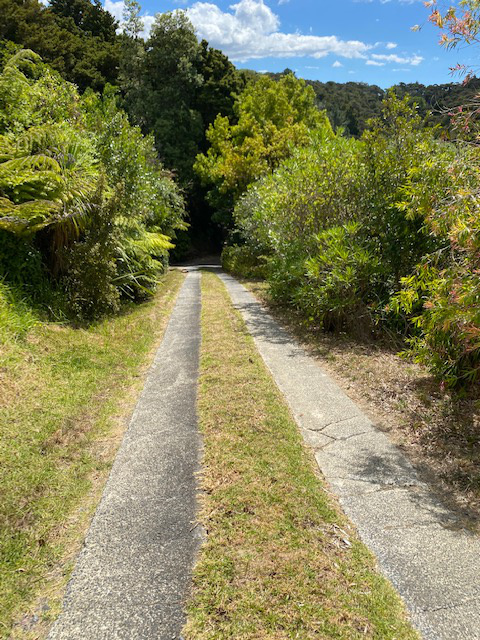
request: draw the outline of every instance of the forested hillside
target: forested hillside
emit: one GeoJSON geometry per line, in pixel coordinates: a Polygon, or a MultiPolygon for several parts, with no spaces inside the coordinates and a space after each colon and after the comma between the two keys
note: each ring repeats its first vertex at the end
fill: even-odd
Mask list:
{"type": "MultiPolygon", "coordinates": [[[[350,82],[343,84],[331,82],[308,81],[315,91],[319,107],[325,109],[335,129],[343,127],[349,135],[359,137],[367,127],[367,123],[370,118],[375,118],[380,115],[382,102],[387,95],[387,91],[377,86],[363,83],[350,82]]],[[[423,85],[419,83],[400,83],[391,87],[399,98],[407,96],[417,105],[417,111],[424,119],[427,126],[441,125],[445,132],[450,132],[450,111],[461,105],[470,104],[478,94],[480,87],[480,80],[473,78],[466,84],[460,82],[437,85],[423,85]]]]}
{"type": "MultiPolygon", "coordinates": [[[[313,88],[319,109],[325,109],[334,129],[343,128],[348,135],[359,137],[367,127],[368,120],[380,116],[383,102],[389,91],[363,82],[349,82],[343,83],[314,81],[306,79],[306,83],[313,88]]],[[[424,118],[427,126],[441,125],[446,135],[451,133],[451,111],[462,105],[468,105],[475,101],[480,88],[480,79],[471,76],[467,82],[459,81],[436,85],[424,85],[417,82],[395,84],[390,87],[400,99],[408,95],[412,103],[416,104],[418,113],[424,118]]],[[[283,73],[267,75],[276,80],[292,71],[286,69],[283,73]]]]}

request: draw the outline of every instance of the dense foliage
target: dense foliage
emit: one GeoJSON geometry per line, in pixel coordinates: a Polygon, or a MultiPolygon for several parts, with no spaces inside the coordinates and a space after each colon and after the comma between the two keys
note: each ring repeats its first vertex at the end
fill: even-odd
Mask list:
{"type": "Polygon", "coordinates": [[[479,313],[477,188],[480,165],[474,149],[440,141],[433,129],[427,128],[407,97],[400,101],[392,91],[383,104],[381,117],[369,123],[369,128],[359,141],[330,132],[312,133],[310,145],[298,150],[275,170],[251,184],[235,207],[235,220],[244,244],[225,252],[226,264],[240,272],[252,265],[263,265],[274,298],[300,310],[310,322],[322,325],[325,330],[347,330],[365,334],[385,327],[406,333],[409,344],[408,352],[424,363],[449,384],[459,384],[476,379],[480,364],[479,313]]]}
{"type": "Polygon", "coordinates": [[[218,116],[208,130],[207,138],[211,145],[207,153],[198,155],[195,165],[195,170],[204,184],[212,186],[209,196],[217,211],[223,214],[223,224],[229,224],[228,214],[232,204],[256,178],[271,171],[292,154],[294,149],[305,146],[309,139],[309,131],[316,128],[331,129],[325,114],[316,108],[313,91],[305,85],[304,81],[296,79],[293,74],[288,74],[276,82],[265,76],[248,86],[238,97],[233,107],[236,118],[233,122],[227,117],[218,116]]]}
{"type": "Polygon", "coordinates": [[[157,277],[164,267],[175,229],[183,228],[183,200],[178,190],[158,161],[152,138],[145,138],[137,128],[130,125],[126,116],[117,106],[114,92],[108,88],[102,97],[90,92],[80,97],[75,86],[65,81],[40,60],[39,55],[27,50],[22,50],[8,59],[0,76],[0,246],[3,250],[0,265],[4,279],[22,286],[30,295],[40,297],[53,288],[67,296],[68,312],[80,318],[91,319],[105,312],[117,310],[121,296],[142,297],[154,289],[157,277]],[[7,259],[19,253],[29,259],[7,259]]]}
{"type": "Polygon", "coordinates": [[[120,60],[120,40],[116,33],[118,25],[112,15],[102,7],[99,0],[53,0],[46,6],[37,0],[0,0],[0,41],[15,43],[21,48],[32,49],[64,77],[75,84],[83,91],[88,86],[101,91],[107,82],[116,82],[120,60]]]}
{"type": "MultiPolygon", "coordinates": [[[[306,81],[314,89],[319,108],[326,110],[333,127],[337,130],[342,127],[349,135],[359,137],[366,130],[368,119],[380,117],[383,102],[388,92],[375,85],[356,82],[338,83],[334,82],[306,81]]],[[[416,103],[418,113],[424,120],[426,126],[440,125],[445,129],[444,134],[450,133],[452,129],[449,112],[460,105],[464,105],[474,100],[480,89],[480,79],[472,77],[467,84],[455,82],[436,85],[424,85],[420,83],[400,83],[392,87],[398,97],[402,98],[408,95],[416,103]]]]}

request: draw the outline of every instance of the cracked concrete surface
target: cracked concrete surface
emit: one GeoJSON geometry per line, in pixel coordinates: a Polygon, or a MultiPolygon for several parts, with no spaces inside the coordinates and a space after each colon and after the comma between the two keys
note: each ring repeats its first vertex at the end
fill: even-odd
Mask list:
{"type": "Polygon", "coordinates": [[[309,355],[278,325],[255,298],[243,286],[230,276],[219,272],[235,305],[241,312],[260,353],[286,399],[306,441],[314,450],[317,463],[340,502],[345,512],[356,526],[361,538],[376,555],[381,570],[392,582],[404,599],[414,624],[426,640],[480,640],[480,538],[464,529],[454,514],[442,505],[399,449],[392,444],[387,435],[376,428],[371,422],[309,355]]]}
{"type": "Polygon", "coordinates": [[[184,623],[183,602],[189,585],[191,568],[203,531],[195,524],[196,502],[195,474],[198,467],[200,442],[197,430],[196,401],[200,336],[200,273],[191,273],[186,278],[159,349],[118,454],[67,590],[63,612],[50,633],[49,640],[178,640],[184,623]]]}

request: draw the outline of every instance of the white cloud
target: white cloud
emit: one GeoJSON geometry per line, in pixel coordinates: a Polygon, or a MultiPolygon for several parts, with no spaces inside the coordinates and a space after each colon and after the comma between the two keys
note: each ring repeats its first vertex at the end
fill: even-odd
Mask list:
{"type": "Polygon", "coordinates": [[[116,20],[121,21],[123,12],[124,4],[123,0],[120,0],[117,2],[110,0],[105,0],[104,7],[109,12],[114,16],[116,20]]]}
{"type": "Polygon", "coordinates": [[[343,65],[340,61],[336,60],[332,65],[333,68],[338,68],[343,67],[343,65]]]}
{"type": "Polygon", "coordinates": [[[155,16],[149,15],[148,14],[141,17],[142,20],[144,25],[144,29],[142,33],[141,32],[141,37],[148,38],[149,35],[152,27],[155,20],[155,16]]]}
{"type": "Polygon", "coordinates": [[[329,54],[333,54],[347,58],[360,58],[365,57],[371,45],[355,40],[344,41],[333,35],[329,36],[306,35],[298,33],[285,33],[280,30],[280,18],[261,0],[239,0],[239,2],[230,6],[230,11],[223,12],[217,5],[210,2],[196,2],[186,12],[196,28],[199,36],[208,40],[211,45],[222,50],[234,61],[244,62],[248,60],[269,57],[283,58],[308,56],[316,58],[323,58],[329,54]]]}
{"type": "MultiPolygon", "coordinates": [[[[368,44],[358,40],[343,40],[334,35],[307,35],[299,33],[285,33],[280,30],[280,18],[263,0],[238,0],[237,4],[231,4],[228,11],[223,11],[213,2],[196,2],[185,11],[196,29],[198,36],[207,40],[211,46],[220,49],[234,61],[242,63],[252,59],[307,57],[320,59],[329,55],[349,59],[365,59],[367,64],[374,66],[383,66],[390,63],[418,66],[424,58],[416,54],[411,56],[392,54],[383,54],[371,53],[383,43],[368,44]]],[[[104,0],[106,9],[121,23],[124,5],[123,0],[104,0]]],[[[146,14],[141,17],[145,26],[141,36],[147,37],[155,19],[153,15],[146,14]]],[[[396,43],[388,42],[383,45],[388,51],[397,47],[396,43]]],[[[332,66],[338,67],[343,65],[337,59],[332,66]]],[[[290,0],[277,0],[278,4],[284,4],[290,0]]],[[[184,4],[186,0],[174,0],[179,4],[184,4]]]]}
{"type": "Polygon", "coordinates": [[[418,66],[422,62],[424,58],[417,54],[410,56],[400,56],[396,54],[372,54],[371,58],[374,60],[389,63],[406,64],[414,66],[418,66]]]}

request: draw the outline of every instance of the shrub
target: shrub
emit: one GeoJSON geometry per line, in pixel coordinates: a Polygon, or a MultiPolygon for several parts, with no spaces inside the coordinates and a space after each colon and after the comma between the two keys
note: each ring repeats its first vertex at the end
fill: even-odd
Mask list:
{"type": "Polygon", "coordinates": [[[414,335],[408,340],[409,347],[403,355],[413,356],[416,361],[428,366],[432,372],[449,386],[464,386],[477,380],[480,372],[480,286],[478,274],[463,270],[462,272],[449,268],[441,270],[425,264],[413,275],[403,279],[402,289],[393,299],[393,305],[409,314],[410,320],[416,330],[414,335]],[[421,309],[416,313],[412,313],[416,307],[421,309]]]}
{"type": "Polygon", "coordinates": [[[265,262],[265,257],[260,255],[247,245],[235,245],[231,246],[227,246],[222,250],[221,259],[223,269],[235,275],[247,278],[265,278],[267,272],[265,262]]]}
{"type": "Polygon", "coordinates": [[[137,300],[153,293],[159,276],[166,267],[175,231],[186,228],[183,197],[171,178],[159,162],[152,137],[143,136],[139,128],[131,126],[125,113],[118,108],[114,89],[107,87],[102,98],[90,91],[80,97],[76,88],[47,67],[36,54],[30,51],[19,51],[7,59],[0,75],[0,233],[7,231],[11,236],[0,236],[0,248],[8,245],[8,256],[0,257],[0,273],[38,293],[43,290],[35,285],[42,271],[48,267],[50,279],[66,287],[71,312],[84,320],[117,310],[120,294],[137,300]],[[100,205],[98,199],[99,190],[103,193],[100,205]]]}
{"type": "Polygon", "coordinates": [[[317,248],[315,254],[306,260],[306,273],[301,287],[297,294],[299,305],[310,317],[320,320],[325,330],[337,330],[346,329],[358,331],[360,327],[371,327],[373,320],[372,312],[379,303],[379,292],[382,288],[382,268],[380,258],[376,255],[374,246],[369,246],[362,233],[361,225],[354,221],[341,226],[332,227],[322,232],[315,237],[317,248]]]}
{"type": "Polygon", "coordinates": [[[171,241],[177,230],[186,230],[184,201],[181,192],[159,162],[151,136],[143,136],[139,128],[131,126],[125,113],[118,109],[115,91],[108,86],[102,98],[90,92],[83,98],[89,126],[93,128],[97,137],[97,147],[105,172],[106,183],[115,202],[116,213],[113,222],[117,240],[116,252],[118,276],[116,283],[124,296],[136,299],[145,298],[155,290],[159,275],[164,271],[168,262],[169,250],[175,246],[171,241]]]}
{"type": "Polygon", "coordinates": [[[401,290],[392,299],[392,306],[395,311],[405,314],[414,332],[409,342],[409,348],[406,354],[429,367],[435,375],[450,386],[463,386],[476,381],[480,376],[480,212],[478,208],[478,151],[469,147],[459,155],[447,170],[451,183],[449,194],[431,210],[426,222],[428,228],[433,236],[444,239],[442,250],[425,256],[412,275],[403,278],[401,290]]]}
{"type": "Polygon", "coordinates": [[[316,132],[311,135],[310,144],[306,149],[299,149],[274,172],[252,185],[236,206],[234,214],[236,223],[248,244],[269,253],[282,253],[285,248],[294,244],[307,255],[315,234],[330,225],[357,218],[362,210],[363,193],[361,189],[363,170],[361,162],[361,143],[355,140],[331,135],[325,136],[323,132],[316,132]]]}
{"type": "Polygon", "coordinates": [[[339,135],[321,136],[313,134],[309,147],[298,149],[273,172],[250,186],[234,208],[238,231],[253,255],[265,255],[268,281],[273,298],[298,308],[308,318],[321,323],[325,329],[358,330],[359,324],[368,329],[374,324],[389,322],[391,328],[405,331],[409,340],[409,353],[449,384],[462,384],[477,379],[480,368],[480,231],[478,207],[478,153],[474,150],[438,140],[435,130],[426,128],[407,98],[400,100],[390,93],[384,104],[381,118],[371,122],[361,140],[348,140],[339,135]]]}
{"type": "Polygon", "coordinates": [[[88,322],[107,314],[114,313],[119,310],[120,292],[115,282],[118,276],[115,256],[116,248],[116,239],[114,228],[112,207],[105,204],[99,193],[97,203],[93,206],[89,218],[88,225],[81,238],[65,250],[66,274],[64,278],[64,286],[66,291],[68,304],[67,312],[71,317],[88,322]]]}

